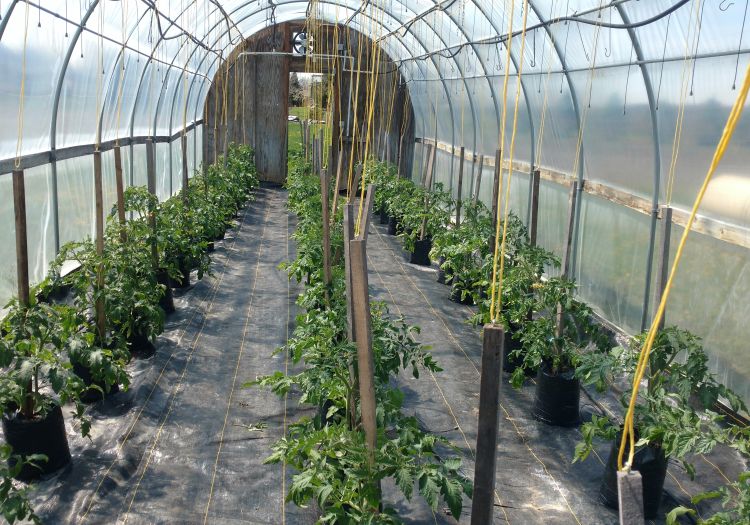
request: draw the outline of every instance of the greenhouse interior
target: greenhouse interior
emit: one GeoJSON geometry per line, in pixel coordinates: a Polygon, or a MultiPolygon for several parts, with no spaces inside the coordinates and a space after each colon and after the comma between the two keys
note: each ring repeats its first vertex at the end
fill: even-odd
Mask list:
{"type": "Polygon", "coordinates": [[[743,114],[750,89],[750,0],[0,0],[0,246],[0,517],[9,524],[574,524],[750,524],[750,116],[743,114]]]}

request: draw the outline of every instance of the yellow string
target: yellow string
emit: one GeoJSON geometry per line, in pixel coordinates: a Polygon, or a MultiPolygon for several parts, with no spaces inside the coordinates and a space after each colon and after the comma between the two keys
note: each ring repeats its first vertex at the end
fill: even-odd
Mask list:
{"type": "MultiPolygon", "coordinates": [[[[499,147],[502,156],[502,150],[504,149],[506,128],[507,110],[507,100],[508,82],[510,74],[510,53],[513,37],[513,19],[515,2],[511,2],[510,12],[508,18],[508,39],[505,44],[506,50],[506,66],[503,78],[503,87],[501,117],[501,124],[499,147]]],[[[498,267],[498,258],[499,254],[497,240],[500,236],[500,219],[499,221],[502,189],[498,187],[496,207],[493,264],[491,288],[490,319],[495,323],[496,317],[495,306],[496,302],[498,267]]],[[[501,170],[502,164],[495,168],[501,170]]],[[[500,177],[500,183],[502,186],[502,177],[500,177]]],[[[497,159],[501,164],[502,158],[497,159]]]]}
{"type": "MultiPolygon", "coordinates": [[[[528,0],[524,0],[523,24],[521,36],[521,46],[518,71],[515,102],[513,123],[508,164],[508,179],[506,188],[503,227],[500,254],[500,264],[498,280],[499,292],[497,295],[497,306],[496,311],[499,316],[502,311],[502,291],[505,262],[506,245],[508,221],[510,208],[510,193],[513,170],[513,160],[517,127],[520,94],[522,85],[521,82],[523,71],[528,11],[528,0]]],[[[501,181],[502,179],[502,162],[500,168],[501,181]]],[[[493,318],[493,323],[497,320],[493,318]]]]}
{"type": "MultiPolygon", "coordinates": [[[[536,150],[536,165],[540,167],[542,163],[543,141],[546,119],[546,114],[548,106],[549,92],[549,83],[551,75],[553,60],[553,43],[552,39],[548,37],[547,40],[549,44],[545,49],[549,49],[549,55],[547,72],[545,76],[544,87],[544,96],[542,109],[540,119],[539,134],[538,134],[536,150]]],[[[553,12],[554,8],[555,0],[553,0],[550,12],[553,12]]],[[[545,55],[543,50],[542,57],[543,62],[545,55]]]]}
{"type": "Polygon", "coordinates": [[[103,36],[103,22],[105,2],[99,6],[99,18],[98,22],[99,38],[97,49],[96,93],[95,112],[95,127],[96,131],[95,138],[95,150],[97,153],[100,149],[101,139],[101,125],[102,121],[99,117],[101,113],[103,82],[103,36]]]}
{"type": "Polygon", "coordinates": [[[750,64],[747,69],[742,87],[731,111],[721,137],[718,143],[712,160],[706,176],[693,205],[692,210],[681,237],[664,291],[644,345],[640,353],[634,377],[628,410],[625,417],[624,427],[618,455],[618,468],[628,470],[632,465],[635,452],[634,415],[639,388],[647,369],[649,358],[665,309],[683,253],[687,239],[708,186],[730,142],[743,111],[750,87],[750,64]],[[630,447],[627,464],[623,465],[623,459],[626,441],[629,441],[630,447]]]}
{"type": "Polygon", "coordinates": [[[691,14],[687,32],[685,38],[685,48],[682,73],[681,74],[681,84],[680,99],[678,109],[678,114],[675,125],[675,132],[673,140],[673,145],[669,171],[667,179],[665,194],[667,205],[671,204],[674,184],[676,176],[676,167],[678,158],[686,104],[690,81],[690,66],[693,60],[691,57],[691,48],[696,46],[701,22],[700,18],[701,6],[701,0],[698,0],[691,3],[691,14]],[[693,26],[693,20],[695,20],[695,33],[693,36],[692,47],[690,37],[693,26]]]}
{"type": "Polygon", "coordinates": [[[27,44],[28,30],[29,8],[29,2],[25,2],[24,29],[22,59],[21,79],[19,97],[19,107],[17,119],[17,142],[16,151],[15,168],[19,169],[21,165],[21,158],[23,137],[24,119],[25,86],[26,74],[26,64],[27,44]]]}
{"type": "Polygon", "coordinates": [[[124,2],[121,11],[121,26],[122,42],[120,75],[118,88],[117,105],[115,145],[119,147],[119,137],[121,117],[123,98],[123,92],[125,80],[125,56],[126,34],[127,6],[127,2],[124,2]]]}
{"type": "Polygon", "coordinates": [[[373,122],[374,118],[375,97],[378,85],[381,52],[382,48],[377,45],[377,39],[373,38],[371,49],[371,61],[372,69],[370,75],[369,89],[366,110],[367,108],[367,127],[365,139],[365,147],[364,151],[360,200],[359,205],[358,216],[355,227],[355,232],[358,236],[364,211],[365,194],[368,160],[372,135],[373,122]]]}

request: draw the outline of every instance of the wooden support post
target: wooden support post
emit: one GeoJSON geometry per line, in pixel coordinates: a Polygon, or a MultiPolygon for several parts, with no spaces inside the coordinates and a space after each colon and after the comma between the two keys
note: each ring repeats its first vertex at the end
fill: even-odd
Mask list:
{"type": "Polygon", "coordinates": [[[422,175],[422,181],[421,179],[422,186],[428,189],[431,187],[432,176],[433,172],[436,147],[432,144],[428,144],[427,147],[428,148],[427,155],[427,163],[424,171],[422,175]]]}
{"type": "MultiPolygon", "coordinates": [[[[19,303],[24,308],[29,305],[30,295],[28,252],[25,187],[25,176],[23,170],[13,170],[12,179],[14,206],[16,252],[17,287],[19,303]]],[[[26,383],[22,412],[26,417],[31,418],[34,413],[35,405],[32,379],[26,383]]]]}
{"type": "MultiPolygon", "coordinates": [[[[424,211],[428,210],[430,199],[429,191],[431,190],[434,170],[434,163],[436,150],[435,146],[427,152],[429,156],[427,166],[425,173],[425,177],[423,180],[423,184],[427,192],[424,201],[424,211]]],[[[420,234],[419,239],[422,240],[424,239],[427,221],[426,215],[423,219],[420,229],[420,234]]]]}
{"type": "Polygon", "coordinates": [[[114,163],[115,173],[116,191],[117,203],[118,219],[120,226],[120,238],[123,243],[127,240],[125,229],[126,221],[126,217],[124,199],[124,187],[122,163],[121,152],[120,145],[114,147],[114,163]]]}
{"type": "Polygon", "coordinates": [[[573,241],[578,192],[578,181],[573,181],[570,188],[569,198],[568,215],[566,234],[566,238],[564,248],[562,262],[562,275],[568,277],[570,267],[573,241]]]}
{"type": "MultiPolygon", "coordinates": [[[[149,193],[156,196],[155,153],[153,139],[148,137],[145,144],[146,145],[147,177],[147,188],[149,193]]],[[[158,270],[158,256],[156,236],[156,229],[157,227],[154,213],[150,213],[148,218],[152,231],[153,236],[151,250],[152,248],[152,260],[154,268],[158,270]]]]}
{"type": "Polygon", "coordinates": [[[325,289],[325,299],[327,304],[330,304],[329,289],[331,285],[330,234],[329,203],[329,189],[328,178],[325,170],[321,170],[319,174],[320,178],[322,203],[323,253],[323,273],[325,289]]]}
{"type": "Polygon", "coordinates": [[[457,192],[456,211],[456,216],[455,223],[457,229],[460,225],[461,218],[462,196],[463,181],[465,158],[465,148],[463,145],[460,149],[459,169],[458,176],[457,192]]]}
{"type": "Polygon", "coordinates": [[[531,246],[536,246],[538,229],[538,212],[539,200],[540,178],[540,169],[535,169],[532,173],[530,209],[529,234],[529,238],[531,246]]]}
{"type": "Polygon", "coordinates": [[[479,167],[476,179],[475,189],[473,199],[475,205],[479,198],[481,184],[482,178],[482,174],[484,162],[484,155],[479,155],[479,167]]]}
{"type": "Polygon", "coordinates": [[[189,187],[188,165],[187,142],[187,135],[183,132],[181,139],[182,163],[182,195],[186,206],[188,205],[189,199],[189,193],[188,195],[189,187]]]}
{"type": "Polygon", "coordinates": [[[493,523],[494,496],[496,472],[496,455],[498,432],[500,393],[500,382],[502,366],[502,353],[504,334],[502,325],[485,324],[483,334],[483,346],[481,363],[480,393],[474,483],[471,520],[471,525],[485,525],[493,523]]]}
{"type": "Polygon", "coordinates": [[[324,165],[324,149],[325,151],[324,143],[325,145],[324,130],[322,125],[319,131],[319,136],[317,144],[317,154],[319,163],[318,168],[319,171],[323,171],[325,166],[324,165]]]}
{"type": "Polygon", "coordinates": [[[336,169],[335,188],[333,195],[333,204],[332,208],[331,213],[332,220],[335,220],[336,214],[337,213],[338,199],[341,186],[341,181],[343,169],[343,151],[339,150],[338,153],[337,165],[336,169]]]}
{"type": "Polygon", "coordinates": [[[374,453],[377,443],[376,409],[374,381],[374,362],[372,350],[371,316],[370,309],[366,252],[366,240],[355,240],[349,241],[350,247],[349,252],[351,259],[352,297],[354,320],[356,325],[357,343],[357,362],[360,398],[360,407],[362,422],[370,455],[370,462],[374,462],[374,453]]]}
{"type": "Polygon", "coordinates": [[[645,521],[643,502],[643,490],[641,474],[637,471],[631,471],[627,472],[617,471],[619,522],[620,525],[643,525],[645,521]]]}
{"type": "MultiPolygon", "coordinates": [[[[350,253],[350,241],[354,239],[354,213],[352,204],[345,204],[343,210],[344,261],[345,269],[346,296],[347,316],[347,337],[350,342],[356,342],[356,326],[352,300],[351,260],[350,253]]],[[[348,415],[350,428],[355,428],[356,424],[357,390],[358,386],[357,375],[354,362],[350,361],[348,364],[348,369],[351,389],[348,401],[349,411],[348,415]]]]}
{"type": "Polygon", "coordinates": [[[495,231],[497,223],[498,207],[498,199],[500,188],[502,173],[502,153],[501,149],[496,149],[495,160],[492,198],[491,207],[491,211],[493,223],[493,231],[495,231]]]}
{"type": "MultiPolygon", "coordinates": [[[[104,221],[103,198],[101,152],[96,150],[93,155],[94,165],[95,220],[96,244],[96,251],[98,256],[102,258],[104,251],[104,221]]],[[[99,344],[105,344],[106,332],[106,322],[103,298],[98,296],[95,302],[96,323],[99,339],[99,344]]],[[[104,287],[104,267],[100,264],[97,269],[97,278],[96,289],[100,292],[104,287]]]]}
{"type": "Polygon", "coordinates": [[[362,219],[359,228],[359,233],[358,240],[367,240],[370,221],[373,211],[374,195],[377,187],[373,184],[368,184],[362,219]]]}
{"type": "Polygon", "coordinates": [[[361,182],[362,172],[363,167],[362,164],[356,164],[354,172],[354,178],[352,182],[351,194],[348,195],[349,201],[358,194],[361,182]]]}
{"type": "MultiPolygon", "coordinates": [[[[659,254],[657,270],[657,276],[655,306],[656,308],[660,304],[669,274],[669,265],[671,237],[672,215],[672,208],[668,206],[662,206],[660,212],[662,222],[661,227],[661,248],[659,254]]],[[[659,330],[664,328],[666,320],[666,311],[659,324],[659,330]]]]}
{"type": "Polygon", "coordinates": [[[348,340],[352,342],[356,341],[355,326],[351,299],[352,295],[351,290],[351,269],[350,246],[349,241],[354,240],[354,222],[353,217],[354,213],[352,204],[346,203],[343,209],[343,225],[344,247],[345,277],[346,282],[348,331],[347,332],[348,340]]]}
{"type": "MultiPolygon", "coordinates": [[[[569,277],[570,261],[572,250],[578,192],[578,181],[573,181],[570,188],[568,216],[565,245],[564,244],[561,271],[563,277],[569,277]]],[[[556,332],[558,337],[562,336],[564,328],[563,310],[562,305],[558,304],[557,309],[557,317],[556,332]]]]}
{"type": "Polygon", "coordinates": [[[17,287],[19,303],[23,306],[28,306],[30,293],[28,254],[28,246],[26,212],[25,183],[25,176],[23,170],[14,170],[12,173],[12,178],[14,205],[16,253],[17,287]]]}

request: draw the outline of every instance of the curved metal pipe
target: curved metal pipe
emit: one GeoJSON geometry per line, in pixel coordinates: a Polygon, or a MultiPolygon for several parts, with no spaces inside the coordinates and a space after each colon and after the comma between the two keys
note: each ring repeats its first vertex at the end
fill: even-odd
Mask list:
{"type": "MultiPolygon", "coordinates": [[[[648,323],[648,312],[650,297],[651,279],[653,268],[653,263],[658,214],[661,179],[661,161],[660,144],[658,132],[658,116],[652,81],[648,69],[644,63],[644,57],[638,36],[634,29],[630,27],[627,30],[632,42],[636,57],[639,62],[646,90],[649,105],[652,127],[652,136],[654,151],[654,187],[652,197],[652,205],[649,238],[649,246],[647,255],[645,285],[641,326],[641,331],[645,330],[648,323]]],[[[629,18],[623,7],[617,4],[616,8],[625,25],[630,26],[629,18]]]]}

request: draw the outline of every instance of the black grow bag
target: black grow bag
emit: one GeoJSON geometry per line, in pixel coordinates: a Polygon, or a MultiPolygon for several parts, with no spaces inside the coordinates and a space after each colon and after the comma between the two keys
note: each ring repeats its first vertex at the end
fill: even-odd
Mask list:
{"type": "Polygon", "coordinates": [[[392,216],[390,216],[388,222],[388,232],[386,232],[390,235],[396,235],[398,232],[398,221],[396,217],[392,216]]]}
{"type": "Polygon", "coordinates": [[[538,371],[534,405],[532,415],[538,420],[551,425],[566,427],[578,426],[580,420],[579,410],[580,398],[580,382],[573,376],[575,371],[571,370],[552,375],[549,364],[543,363],[538,371]]]}
{"type": "MultiPolygon", "coordinates": [[[[58,404],[44,418],[26,419],[18,412],[12,416],[5,415],[2,422],[3,430],[6,442],[13,447],[13,453],[25,457],[34,454],[44,454],[48,460],[36,462],[38,468],[30,465],[24,465],[16,479],[23,481],[30,481],[43,475],[51,473],[67,465],[71,459],[62,411],[58,404]]],[[[15,466],[15,460],[12,456],[7,463],[11,466],[15,466]]]]}
{"type": "Polygon", "coordinates": [[[159,301],[159,305],[167,315],[175,312],[175,309],[172,291],[170,285],[170,280],[166,270],[163,269],[158,271],[156,275],[158,284],[163,285],[165,288],[162,296],[159,301]]]}
{"type": "Polygon", "coordinates": [[[191,266],[187,258],[180,258],[178,262],[179,274],[181,275],[176,279],[170,279],[170,284],[172,288],[184,289],[190,287],[190,282],[191,266]]]}
{"type": "Polygon", "coordinates": [[[88,388],[81,393],[80,400],[84,403],[93,403],[103,400],[106,395],[110,395],[119,392],[119,385],[115,384],[111,385],[109,391],[107,392],[105,383],[94,379],[89,368],[77,362],[72,362],[73,368],[73,373],[81,379],[88,388]]]}
{"type": "Polygon", "coordinates": [[[462,292],[455,284],[451,286],[450,301],[465,305],[474,305],[472,294],[468,294],[465,298],[462,298],[462,292]]]}
{"type": "Polygon", "coordinates": [[[152,342],[143,334],[136,330],[126,339],[127,347],[131,355],[141,359],[149,358],[155,354],[156,350],[152,342]]]}
{"type": "Polygon", "coordinates": [[[425,266],[431,266],[429,254],[432,246],[430,237],[423,238],[425,239],[415,241],[414,251],[410,254],[410,263],[425,266]]]}
{"type": "Polygon", "coordinates": [[[437,280],[438,283],[442,284],[446,284],[446,273],[442,266],[445,261],[445,258],[441,256],[438,261],[437,280]]]}
{"type": "Polygon", "coordinates": [[[390,218],[388,214],[386,207],[382,207],[379,212],[379,220],[380,224],[388,224],[390,218]]]}
{"type": "MultiPolygon", "coordinates": [[[[668,464],[668,460],[660,447],[650,444],[637,449],[633,461],[632,470],[640,472],[642,478],[643,498],[645,519],[651,519],[656,518],[660,507],[668,464]]],[[[600,487],[599,497],[600,501],[612,509],[618,509],[617,468],[617,460],[622,434],[621,430],[612,445],[600,487]]],[[[629,444],[627,444],[623,461],[625,461],[629,452],[629,444]]]]}

